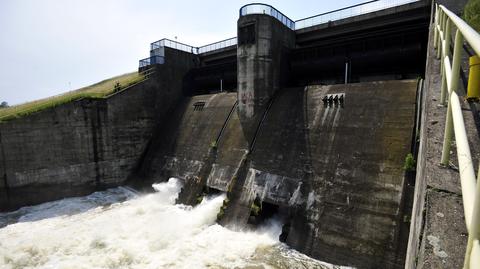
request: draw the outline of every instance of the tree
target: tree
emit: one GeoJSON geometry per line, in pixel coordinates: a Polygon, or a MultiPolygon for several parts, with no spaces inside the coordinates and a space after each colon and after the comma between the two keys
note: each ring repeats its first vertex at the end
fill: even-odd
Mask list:
{"type": "Polygon", "coordinates": [[[480,31],[480,0],[469,0],[465,7],[464,11],[463,18],[468,24],[478,32],[480,31]]]}
{"type": "Polygon", "coordinates": [[[7,102],[5,101],[4,101],[0,103],[0,108],[5,108],[9,106],[7,102]]]}

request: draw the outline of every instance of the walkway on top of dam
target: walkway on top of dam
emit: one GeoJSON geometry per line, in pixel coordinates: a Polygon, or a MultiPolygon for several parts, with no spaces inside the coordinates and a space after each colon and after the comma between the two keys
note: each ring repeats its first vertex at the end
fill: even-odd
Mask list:
{"type": "MultiPolygon", "coordinates": [[[[425,17],[425,13],[430,13],[430,1],[426,0],[374,0],[327,12],[294,21],[270,5],[257,3],[253,4],[248,4],[242,7],[239,12],[240,17],[251,14],[265,14],[274,17],[296,33],[296,46],[299,48],[314,45],[318,45],[319,41],[339,35],[345,35],[353,31],[363,31],[375,28],[404,23],[410,21],[420,20],[425,17]]],[[[202,62],[218,61],[220,59],[236,56],[237,42],[237,37],[232,37],[227,39],[198,47],[171,40],[165,38],[151,43],[150,46],[150,56],[139,61],[139,68],[145,67],[154,64],[162,64],[164,61],[164,56],[159,48],[167,47],[198,55],[205,59],[202,62]]]]}

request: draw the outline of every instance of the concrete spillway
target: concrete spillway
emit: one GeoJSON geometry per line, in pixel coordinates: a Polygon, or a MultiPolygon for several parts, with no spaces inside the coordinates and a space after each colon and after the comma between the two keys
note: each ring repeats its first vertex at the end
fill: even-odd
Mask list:
{"type": "Polygon", "coordinates": [[[286,242],[306,253],[331,262],[369,266],[389,264],[394,268],[398,257],[404,250],[398,250],[398,237],[403,219],[404,157],[411,151],[412,131],[414,124],[416,80],[390,81],[328,86],[311,86],[304,88],[288,88],[280,90],[256,134],[254,148],[249,148],[248,131],[244,128],[236,110],[236,95],[225,93],[196,96],[187,101],[171,116],[177,128],[168,125],[154,140],[153,145],[147,155],[143,170],[147,178],[158,179],[173,176],[183,178],[187,181],[183,198],[185,203],[193,203],[205,186],[226,192],[232,190],[231,200],[225,212],[223,223],[246,224],[250,215],[250,208],[255,198],[288,209],[290,227],[286,242]],[[344,104],[324,104],[323,97],[342,93],[344,104]]]}

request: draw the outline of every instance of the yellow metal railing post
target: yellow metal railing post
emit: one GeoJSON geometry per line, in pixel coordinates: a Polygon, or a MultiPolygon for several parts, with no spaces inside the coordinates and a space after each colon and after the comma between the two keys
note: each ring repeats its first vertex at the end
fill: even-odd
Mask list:
{"type": "Polygon", "coordinates": [[[444,138],[442,152],[441,161],[441,165],[446,166],[448,166],[450,157],[451,142],[453,134],[453,122],[451,106],[450,102],[448,102],[447,110],[447,114],[444,133],[444,138]]]}
{"type": "MultiPolygon", "coordinates": [[[[452,69],[451,76],[451,87],[448,91],[449,98],[451,91],[456,91],[458,87],[459,79],[460,66],[462,54],[463,37],[459,29],[457,29],[455,37],[454,49],[452,69]]],[[[443,147],[442,151],[441,164],[445,166],[448,166],[450,155],[451,142],[453,134],[453,127],[452,114],[450,102],[448,102],[447,113],[444,135],[443,147]]],[[[443,105],[445,93],[442,91],[441,101],[443,105]]],[[[446,79],[442,79],[442,90],[443,90],[444,82],[446,86],[446,79]]]]}
{"type": "Polygon", "coordinates": [[[446,17],[445,35],[444,37],[445,41],[445,45],[443,49],[444,57],[450,57],[450,50],[451,32],[451,21],[446,17]]]}
{"type": "Polygon", "coordinates": [[[442,81],[441,104],[448,103],[441,163],[448,166],[452,136],[455,135],[456,146],[462,192],[462,196],[466,227],[469,233],[468,241],[463,268],[468,269],[480,268],[480,170],[479,168],[477,179],[475,173],[462,111],[460,99],[457,93],[459,82],[459,75],[464,39],[470,45],[477,55],[480,55],[480,34],[455,14],[441,5],[436,5],[435,30],[434,45],[437,49],[436,53],[436,57],[441,60],[441,77],[442,81]],[[453,63],[450,62],[450,33],[452,25],[456,26],[456,30],[453,58],[453,63]]]}
{"type": "Polygon", "coordinates": [[[441,59],[440,58],[442,47],[442,33],[440,33],[444,30],[442,29],[443,23],[443,12],[440,8],[439,10],[439,18],[438,27],[437,27],[439,32],[438,35],[438,39],[437,56],[436,54],[437,59],[441,59]]]}
{"type": "Polygon", "coordinates": [[[480,57],[477,56],[479,55],[475,55],[469,58],[469,75],[468,79],[467,98],[469,100],[479,100],[480,96],[480,57]]]}
{"type": "Polygon", "coordinates": [[[441,27],[441,31],[443,38],[443,40],[441,40],[441,49],[440,54],[442,55],[444,51],[444,46],[445,34],[446,24],[447,18],[448,18],[444,12],[441,12],[442,16],[441,27]]]}
{"type": "MultiPolygon", "coordinates": [[[[441,50],[441,70],[444,70],[444,61],[445,57],[448,57],[449,53],[449,47],[450,39],[449,41],[450,29],[450,23],[448,18],[445,14],[442,30],[442,38],[443,38],[440,42],[442,43],[441,50]]],[[[446,84],[443,84],[443,81],[442,84],[442,94],[446,88],[446,84]]],[[[444,104],[444,102],[441,103],[444,104]]],[[[444,97],[445,99],[445,94],[444,97]]]]}
{"type": "Polygon", "coordinates": [[[457,29],[455,36],[454,48],[453,59],[452,67],[451,80],[451,87],[450,91],[457,91],[459,83],[460,72],[460,68],[463,49],[463,36],[460,30],[457,29]]]}
{"type": "Polygon", "coordinates": [[[439,19],[439,9],[437,4],[435,4],[435,11],[434,26],[433,24],[434,30],[434,48],[437,49],[438,49],[438,36],[439,38],[437,27],[439,19]]]}
{"type": "MultiPolygon", "coordinates": [[[[476,190],[472,214],[471,223],[467,225],[469,232],[468,240],[465,257],[464,264],[464,269],[468,269],[470,268],[475,269],[477,268],[469,266],[472,264],[471,259],[472,248],[475,241],[477,241],[477,245],[480,238],[480,184],[478,184],[480,179],[480,170],[479,168],[477,179],[476,190]]],[[[479,257],[474,257],[474,259],[479,259],[479,257]]]]}

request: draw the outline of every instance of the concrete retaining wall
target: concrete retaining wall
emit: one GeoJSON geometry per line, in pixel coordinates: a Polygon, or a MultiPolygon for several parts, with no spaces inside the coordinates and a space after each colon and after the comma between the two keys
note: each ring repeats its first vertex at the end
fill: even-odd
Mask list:
{"type": "Polygon", "coordinates": [[[145,150],[155,128],[177,104],[182,96],[183,76],[195,64],[188,54],[168,49],[166,55],[171,61],[157,67],[156,72],[148,79],[113,95],[105,99],[83,99],[62,105],[0,124],[1,149],[0,160],[0,174],[2,178],[0,186],[0,209],[12,208],[23,205],[56,199],[66,196],[79,195],[101,186],[123,183],[137,167],[140,157],[145,150]],[[47,191],[52,187],[61,185],[73,191],[47,191]]]}

